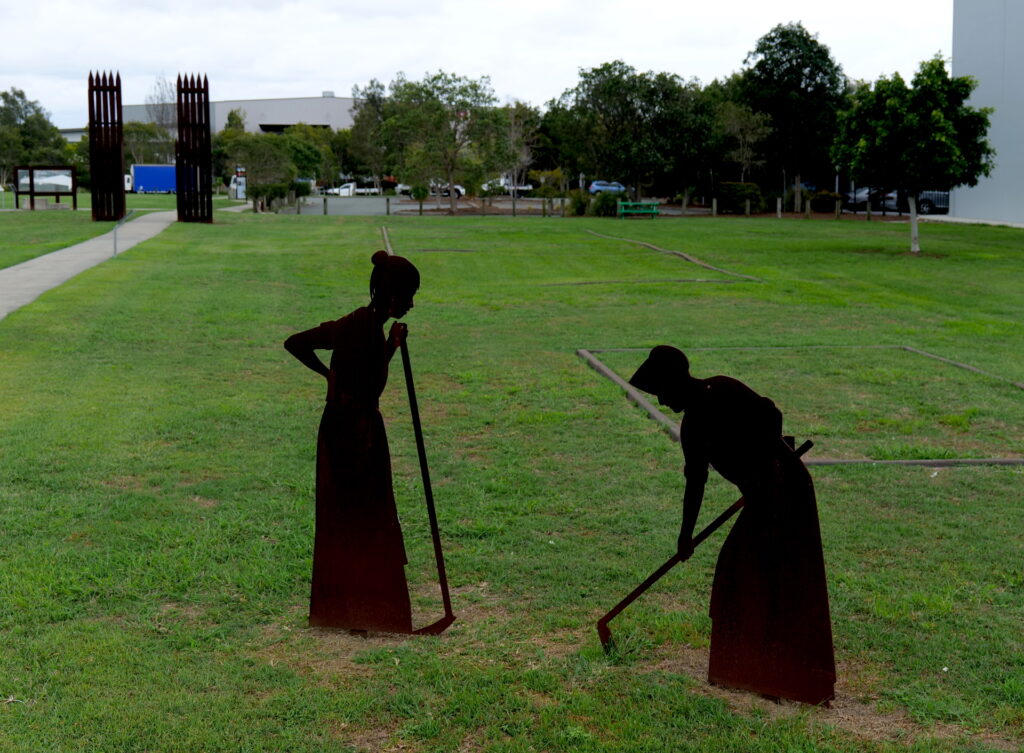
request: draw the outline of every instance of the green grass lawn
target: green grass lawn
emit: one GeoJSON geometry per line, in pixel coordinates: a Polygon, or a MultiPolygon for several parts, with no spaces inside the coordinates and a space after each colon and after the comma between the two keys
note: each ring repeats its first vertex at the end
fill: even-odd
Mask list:
{"type": "MultiPolygon", "coordinates": [[[[91,194],[82,191],[79,195],[79,212],[59,210],[7,212],[0,212],[0,269],[73,245],[110,231],[115,224],[111,222],[93,222],[91,218],[91,194]]],[[[176,196],[171,194],[135,194],[127,193],[126,198],[127,209],[136,216],[152,211],[176,211],[176,196]]],[[[214,209],[240,204],[225,198],[215,197],[214,209]]],[[[67,198],[62,198],[62,202],[70,203],[67,198]]]]}
{"type": "Polygon", "coordinates": [[[0,212],[0,269],[15,265],[44,254],[76,244],[107,232],[114,226],[111,222],[93,222],[89,212],[80,212],[49,210],[45,211],[0,212]]]}
{"type": "MultiPolygon", "coordinates": [[[[1021,467],[814,467],[830,589],[839,681],[834,709],[806,709],[707,688],[708,600],[719,534],[612,623],[620,651],[604,656],[593,623],[674,550],[682,488],[681,453],[655,423],[574,354],[577,348],[646,348],[664,341],[690,350],[694,374],[730,373],[777,400],[791,432],[817,443],[812,455],[850,458],[1024,456],[1024,393],[1005,380],[1024,382],[1023,234],[1006,228],[923,226],[923,257],[910,257],[904,224],[728,218],[644,222],[550,219],[218,215],[215,225],[174,225],[159,236],[75,278],[0,321],[0,744],[0,751],[723,751],[1018,751],[1024,742],[1024,515],[1021,467]],[[439,638],[359,637],[305,628],[313,528],[313,461],[323,386],[280,347],[286,336],[365,304],[371,251],[381,247],[382,222],[395,249],[419,265],[424,283],[406,322],[458,622],[439,638]],[[679,283],[684,278],[729,279],[670,255],[588,234],[588,228],[677,250],[765,282],[679,283]],[[907,345],[975,366],[993,378],[878,345],[907,345]]],[[[441,615],[401,367],[395,362],[384,400],[418,625],[441,615]]],[[[702,517],[707,521],[738,496],[728,483],[710,482],[702,517]]],[[[600,354],[623,375],[643,360],[643,352],[600,354]]]]}

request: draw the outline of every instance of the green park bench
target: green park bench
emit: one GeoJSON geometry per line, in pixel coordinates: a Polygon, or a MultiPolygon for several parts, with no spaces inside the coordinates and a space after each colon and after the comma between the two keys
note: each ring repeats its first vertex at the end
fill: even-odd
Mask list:
{"type": "Polygon", "coordinates": [[[626,201],[617,201],[617,213],[619,218],[623,218],[628,215],[648,215],[654,218],[659,214],[658,209],[658,203],[652,201],[646,202],[642,201],[638,202],[626,201]]]}

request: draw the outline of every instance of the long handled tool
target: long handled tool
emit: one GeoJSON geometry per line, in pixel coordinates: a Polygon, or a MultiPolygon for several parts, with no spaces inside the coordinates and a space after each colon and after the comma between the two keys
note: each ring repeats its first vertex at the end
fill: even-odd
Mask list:
{"type": "MultiPolygon", "coordinates": [[[[598,634],[605,652],[609,652],[614,644],[608,623],[647,590],[670,570],[682,561],[677,553],[672,556],[598,621],[597,626],[598,634]]],[[[741,497],[715,519],[693,538],[692,545],[694,549],[712,534],[745,505],[745,498],[741,497]]],[[[797,456],[802,456],[814,445],[809,439],[794,451],[797,456]]]]}
{"type": "Polygon", "coordinates": [[[419,460],[427,507],[445,614],[438,621],[414,631],[415,634],[430,635],[439,635],[457,618],[453,614],[437,518],[430,479],[411,367],[407,344],[403,338],[401,349],[404,370],[419,460]]]}

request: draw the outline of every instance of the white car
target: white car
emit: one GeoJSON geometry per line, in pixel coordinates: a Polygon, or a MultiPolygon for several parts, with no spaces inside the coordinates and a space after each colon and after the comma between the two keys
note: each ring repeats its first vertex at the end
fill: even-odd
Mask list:
{"type": "MultiPolygon", "coordinates": [[[[430,193],[435,195],[439,192],[444,197],[449,197],[449,192],[448,185],[437,182],[432,182],[430,188],[430,193]]],[[[411,196],[412,186],[400,182],[395,188],[396,194],[402,195],[411,196]]],[[[457,200],[466,194],[464,187],[456,183],[454,187],[457,200]]]]}
{"type": "Polygon", "coordinates": [[[513,190],[517,195],[531,191],[535,188],[530,184],[516,185],[506,177],[503,176],[487,182],[481,187],[486,191],[493,194],[512,194],[513,190]]]}

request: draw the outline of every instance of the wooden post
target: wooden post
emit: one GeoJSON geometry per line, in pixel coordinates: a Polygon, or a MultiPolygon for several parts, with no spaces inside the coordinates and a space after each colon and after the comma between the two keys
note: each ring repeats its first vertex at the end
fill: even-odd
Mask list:
{"type": "Polygon", "coordinates": [[[835,205],[835,219],[840,221],[842,210],[842,200],[836,198],[835,205]]]}
{"type": "Polygon", "coordinates": [[[717,216],[717,198],[713,198],[712,201],[712,217],[717,216]]]}
{"type": "Polygon", "coordinates": [[[745,215],[749,217],[751,213],[750,208],[750,202],[749,198],[745,200],[745,215]]]}
{"type": "Polygon", "coordinates": [[[776,201],[776,214],[778,219],[782,219],[782,207],[783,199],[779,196],[776,201]]]}

